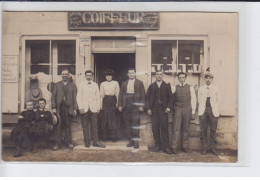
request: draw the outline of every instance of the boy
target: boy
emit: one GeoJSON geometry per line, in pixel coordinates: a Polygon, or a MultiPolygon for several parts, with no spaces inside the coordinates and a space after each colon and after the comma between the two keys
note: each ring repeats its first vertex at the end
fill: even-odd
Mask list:
{"type": "Polygon", "coordinates": [[[32,146],[31,141],[29,131],[32,125],[32,123],[36,118],[36,113],[33,109],[33,102],[34,101],[30,100],[26,102],[26,110],[22,112],[21,113],[18,117],[18,123],[16,127],[12,130],[11,135],[11,140],[15,141],[16,153],[14,156],[15,157],[20,157],[22,154],[22,147],[24,142],[26,141],[30,143],[32,146]]]}
{"type": "Polygon", "coordinates": [[[35,153],[37,150],[37,140],[41,137],[45,137],[52,131],[53,127],[53,119],[52,115],[50,111],[45,110],[46,100],[43,98],[42,98],[38,100],[39,109],[36,112],[36,117],[35,122],[32,126],[30,130],[30,133],[32,137],[33,143],[33,152],[35,153]]]}

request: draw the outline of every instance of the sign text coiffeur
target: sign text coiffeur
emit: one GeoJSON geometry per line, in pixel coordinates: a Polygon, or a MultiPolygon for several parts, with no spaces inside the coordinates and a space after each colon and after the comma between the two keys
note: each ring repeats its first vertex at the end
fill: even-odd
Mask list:
{"type": "Polygon", "coordinates": [[[68,12],[68,28],[71,30],[97,29],[159,29],[159,13],[155,12],[83,12],[79,11],[81,12],[68,12]]]}

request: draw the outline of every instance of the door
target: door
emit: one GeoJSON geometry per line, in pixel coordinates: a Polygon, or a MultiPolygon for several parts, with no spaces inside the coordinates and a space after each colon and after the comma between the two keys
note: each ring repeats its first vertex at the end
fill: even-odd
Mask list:
{"type": "MultiPolygon", "coordinates": [[[[100,86],[101,82],[105,82],[104,72],[106,69],[110,69],[114,70],[114,80],[118,81],[118,82],[121,87],[122,82],[128,79],[127,72],[128,72],[128,68],[135,68],[135,53],[96,53],[95,55],[94,53],[95,76],[95,80],[100,86]]],[[[117,112],[117,120],[118,128],[116,134],[117,132],[117,138],[121,140],[126,139],[127,139],[127,136],[124,122],[121,113],[117,112]]],[[[102,134],[101,129],[99,129],[99,133],[102,134]]]]}
{"type": "Polygon", "coordinates": [[[62,80],[61,75],[60,77],[61,72],[64,68],[68,69],[73,80],[75,80],[76,64],[76,40],[27,40],[26,43],[26,66],[25,64],[26,69],[25,82],[26,83],[25,88],[25,101],[32,99],[31,90],[37,86],[41,92],[41,97],[46,98],[47,102],[46,108],[50,108],[51,93],[47,87],[50,82],[57,82],[62,80]]]}

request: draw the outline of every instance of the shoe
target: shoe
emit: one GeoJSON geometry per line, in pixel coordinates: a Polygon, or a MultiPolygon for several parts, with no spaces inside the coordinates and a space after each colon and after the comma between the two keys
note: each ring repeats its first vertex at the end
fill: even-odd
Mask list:
{"type": "Polygon", "coordinates": [[[183,150],[185,153],[189,153],[189,152],[188,148],[183,148],[183,150]]]}
{"type": "Polygon", "coordinates": [[[201,152],[201,155],[203,155],[207,154],[207,149],[203,149],[201,152]]]}
{"type": "Polygon", "coordinates": [[[90,147],[90,143],[85,143],[85,147],[88,148],[90,147]]]}
{"type": "Polygon", "coordinates": [[[134,145],[133,141],[129,141],[129,143],[125,146],[130,147],[134,146],[134,145]]]}
{"type": "Polygon", "coordinates": [[[177,150],[176,149],[172,149],[172,153],[175,154],[177,154],[177,150]]]}
{"type": "Polygon", "coordinates": [[[55,151],[60,149],[60,146],[57,144],[55,144],[52,149],[55,150],[55,151]]]}
{"type": "Polygon", "coordinates": [[[137,149],[139,148],[139,144],[138,141],[134,141],[134,148],[137,149]]]}
{"type": "Polygon", "coordinates": [[[16,152],[17,153],[13,156],[15,157],[19,157],[22,156],[22,151],[20,147],[15,148],[17,149],[16,152]]]}
{"type": "Polygon", "coordinates": [[[159,146],[155,146],[152,148],[152,152],[159,152],[163,149],[159,146]]]}
{"type": "Polygon", "coordinates": [[[211,152],[215,155],[219,155],[218,154],[215,148],[211,148],[211,152]]]}
{"type": "Polygon", "coordinates": [[[99,142],[97,142],[92,144],[94,145],[92,146],[96,147],[105,148],[106,146],[99,142]]]}
{"type": "Polygon", "coordinates": [[[37,152],[37,144],[35,144],[34,143],[32,152],[35,153],[37,152]]]}
{"type": "Polygon", "coordinates": [[[207,154],[208,150],[208,146],[207,143],[202,143],[202,149],[201,154],[203,155],[207,154]]]}
{"type": "Polygon", "coordinates": [[[74,147],[75,146],[71,143],[67,144],[67,145],[69,149],[73,149],[74,147]]]}
{"type": "Polygon", "coordinates": [[[172,154],[172,151],[168,148],[167,148],[162,151],[167,154],[172,154]]]}

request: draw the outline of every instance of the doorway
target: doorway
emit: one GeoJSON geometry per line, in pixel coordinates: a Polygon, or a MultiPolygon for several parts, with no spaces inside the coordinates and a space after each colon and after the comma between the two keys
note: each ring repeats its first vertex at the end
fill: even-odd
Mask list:
{"type": "Polygon", "coordinates": [[[118,82],[121,87],[122,82],[128,79],[127,72],[129,67],[130,68],[135,68],[135,53],[96,53],[94,54],[95,72],[95,80],[100,86],[101,82],[105,81],[105,78],[103,74],[106,69],[113,69],[114,71],[114,80],[118,82]]]}
{"type": "MultiPolygon", "coordinates": [[[[105,81],[104,72],[106,69],[110,69],[114,70],[114,77],[113,79],[119,83],[119,86],[121,86],[122,82],[128,79],[127,72],[128,72],[128,68],[135,68],[135,54],[133,53],[95,53],[94,56],[94,62],[95,72],[94,70],[95,76],[95,82],[99,85],[103,82],[105,81]]],[[[118,127],[116,134],[118,140],[126,140],[127,138],[126,130],[124,122],[121,113],[117,111],[116,113],[117,117],[117,121],[118,127]]],[[[102,133],[100,129],[99,131],[100,135],[102,133]]],[[[108,140],[106,138],[100,139],[104,140],[108,140]]]]}

